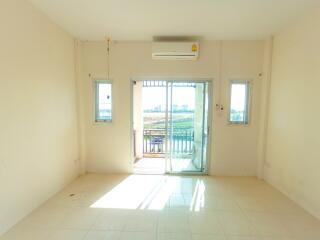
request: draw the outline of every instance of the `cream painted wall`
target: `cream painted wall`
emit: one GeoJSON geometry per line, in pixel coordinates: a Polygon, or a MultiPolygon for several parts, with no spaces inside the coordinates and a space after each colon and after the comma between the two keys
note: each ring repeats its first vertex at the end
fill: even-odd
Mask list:
{"type": "Polygon", "coordinates": [[[319,110],[320,96],[319,92],[320,86],[320,9],[316,9],[313,13],[310,13],[302,18],[296,23],[275,36],[274,41],[273,62],[268,131],[267,152],[264,173],[266,180],[289,196],[312,213],[320,218],[320,186],[319,188],[320,176],[319,172],[320,166],[320,153],[319,149],[320,143],[320,114],[319,110]]]}
{"type": "Polygon", "coordinates": [[[213,78],[214,98],[214,103],[222,103],[225,107],[224,112],[214,111],[213,122],[212,156],[210,173],[217,175],[245,175],[254,176],[257,172],[257,144],[259,120],[260,80],[259,74],[262,70],[264,45],[263,41],[213,41],[201,43],[201,55],[199,61],[152,61],[151,56],[151,42],[127,42],[113,43],[111,51],[111,71],[110,76],[113,80],[114,99],[114,123],[93,124],[93,79],[106,77],[106,45],[102,42],[82,42],[78,50],[81,55],[78,60],[81,64],[82,77],[79,83],[80,104],[83,115],[81,120],[83,124],[85,140],[85,152],[86,168],[88,172],[132,172],[133,166],[130,157],[130,113],[131,109],[130,94],[130,78],[137,77],[168,77],[189,78],[206,77],[213,78]],[[230,126],[227,121],[229,96],[229,79],[251,79],[253,87],[251,122],[249,126],[230,126]]]}
{"type": "Polygon", "coordinates": [[[74,64],[74,40],[49,20],[25,0],[0,0],[0,73],[0,178],[0,235],[62,188],[78,175],[78,148],[74,64]]]}

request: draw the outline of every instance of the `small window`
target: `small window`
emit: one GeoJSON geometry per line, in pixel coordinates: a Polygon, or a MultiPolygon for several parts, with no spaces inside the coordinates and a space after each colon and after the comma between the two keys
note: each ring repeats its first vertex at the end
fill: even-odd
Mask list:
{"type": "Polygon", "coordinates": [[[100,81],[95,81],[95,121],[98,122],[111,122],[112,120],[112,84],[110,81],[106,81],[98,80],[100,81]]]}
{"type": "Polygon", "coordinates": [[[231,81],[231,92],[230,111],[229,122],[232,124],[248,124],[249,122],[249,112],[250,86],[249,81],[231,81]]]}

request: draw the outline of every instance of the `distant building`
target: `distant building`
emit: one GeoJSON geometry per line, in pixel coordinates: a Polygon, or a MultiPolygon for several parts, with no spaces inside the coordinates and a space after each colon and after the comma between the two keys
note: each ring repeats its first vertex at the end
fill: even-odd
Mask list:
{"type": "Polygon", "coordinates": [[[182,105],[181,108],[181,110],[186,111],[188,111],[189,107],[188,105],[182,105]]]}

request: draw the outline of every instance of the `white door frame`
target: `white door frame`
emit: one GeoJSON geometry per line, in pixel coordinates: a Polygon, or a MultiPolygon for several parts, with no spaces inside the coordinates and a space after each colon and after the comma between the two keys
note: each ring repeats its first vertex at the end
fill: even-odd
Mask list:
{"type": "MultiPolygon", "coordinates": [[[[143,81],[162,81],[171,82],[203,82],[208,83],[208,130],[206,158],[204,171],[200,172],[185,172],[175,173],[167,172],[167,153],[165,161],[166,165],[165,174],[180,175],[208,175],[210,167],[211,161],[211,150],[212,128],[212,122],[213,116],[212,112],[213,108],[213,78],[203,77],[205,78],[199,77],[193,77],[195,78],[189,77],[135,77],[130,79],[130,99],[131,103],[130,106],[130,161],[132,165],[132,170],[134,163],[134,135],[133,122],[134,100],[134,93],[133,95],[134,82],[143,81]]],[[[168,114],[166,110],[166,120],[168,114]]],[[[167,96],[168,98],[168,93],[167,96]]]]}

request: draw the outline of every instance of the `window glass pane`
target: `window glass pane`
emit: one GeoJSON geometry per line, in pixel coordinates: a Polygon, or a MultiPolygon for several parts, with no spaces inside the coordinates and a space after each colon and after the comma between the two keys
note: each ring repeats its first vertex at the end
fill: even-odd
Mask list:
{"type": "Polygon", "coordinates": [[[247,124],[248,122],[248,93],[249,89],[248,88],[249,86],[247,82],[232,82],[231,87],[231,95],[230,116],[230,122],[233,123],[240,123],[247,124]]]}
{"type": "Polygon", "coordinates": [[[96,85],[96,121],[111,121],[112,119],[112,87],[111,83],[103,82],[97,82],[96,85]]]}

